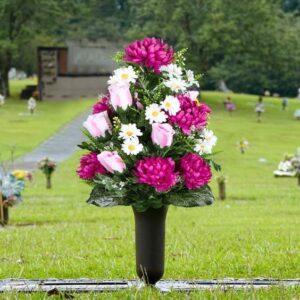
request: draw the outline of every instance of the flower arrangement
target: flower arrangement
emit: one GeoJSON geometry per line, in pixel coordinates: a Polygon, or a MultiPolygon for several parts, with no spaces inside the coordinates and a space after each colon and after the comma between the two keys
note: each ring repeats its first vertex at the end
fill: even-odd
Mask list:
{"type": "Polygon", "coordinates": [[[22,201],[22,196],[21,194],[25,187],[25,179],[32,180],[32,175],[30,172],[22,170],[16,170],[10,173],[0,172],[0,223],[3,225],[7,224],[8,220],[8,208],[14,206],[18,204],[22,201]]]}
{"type": "Polygon", "coordinates": [[[298,152],[294,155],[288,154],[284,154],[283,160],[279,163],[277,170],[276,169],[273,173],[275,177],[294,177],[299,175],[300,169],[300,149],[298,149],[298,152]]]}
{"type": "Polygon", "coordinates": [[[46,188],[50,189],[52,186],[51,180],[53,172],[55,171],[57,166],[55,162],[50,160],[51,159],[46,158],[42,160],[38,163],[38,168],[43,172],[46,178],[46,188]]]}
{"type": "Polygon", "coordinates": [[[120,66],[108,80],[108,93],[100,98],[93,108],[93,112],[83,124],[83,131],[88,139],[78,147],[90,151],[81,157],[77,173],[80,178],[94,187],[87,202],[102,207],[121,205],[130,205],[140,212],[145,211],[149,208],[158,208],[169,205],[188,207],[212,204],[214,198],[208,185],[212,176],[211,167],[220,170],[220,166],[213,161],[213,150],[218,138],[207,128],[212,110],[208,106],[197,99],[200,75],[194,75],[193,71],[185,69],[185,50],[176,52],[161,39],[148,37],[134,42],[126,47],[125,51],[117,53],[114,59],[120,66]]]}
{"type": "Polygon", "coordinates": [[[246,150],[249,148],[249,144],[248,140],[247,140],[244,138],[242,139],[237,143],[237,147],[239,148],[241,154],[245,154],[246,150]]]}

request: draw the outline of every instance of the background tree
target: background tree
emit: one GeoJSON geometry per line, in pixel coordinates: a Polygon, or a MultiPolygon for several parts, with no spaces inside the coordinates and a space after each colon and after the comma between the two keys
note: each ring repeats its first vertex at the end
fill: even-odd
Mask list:
{"type": "MultiPolygon", "coordinates": [[[[1,92],[9,96],[10,92],[9,86],[8,73],[13,64],[18,65],[23,68],[26,67],[26,56],[33,47],[35,42],[47,39],[53,43],[58,43],[63,36],[54,30],[60,27],[69,16],[69,12],[73,12],[74,5],[72,1],[66,0],[59,1],[55,0],[1,0],[0,3],[0,86],[1,92]]],[[[36,51],[31,52],[31,58],[35,56],[36,51]]]]}
{"type": "Polygon", "coordinates": [[[189,48],[188,66],[204,74],[203,89],[214,89],[221,80],[225,80],[231,90],[238,92],[260,93],[265,89],[285,95],[295,96],[300,84],[300,29],[299,0],[211,0],[178,0],[174,1],[164,0],[36,0],[0,0],[0,91],[9,93],[8,72],[12,66],[19,68],[30,74],[36,72],[36,46],[63,46],[68,39],[95,39],[104,38],[114,41],[139,39],[146,35],[162,37],[177,48],[189,48]]]}

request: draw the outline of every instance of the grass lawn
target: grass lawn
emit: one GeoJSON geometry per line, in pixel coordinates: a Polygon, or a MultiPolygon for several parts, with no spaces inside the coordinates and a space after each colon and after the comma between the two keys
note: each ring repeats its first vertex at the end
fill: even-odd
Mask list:
{"type": "MultiPolygon", "coordinates": [[[[203,94],[206,101],[214,110],[211,120],[211,127],[219,137],[217,150],[223,150],[216,159],[223,165],[223,173],[228,178],[227,189],[228,199],[224,201],[217,201],[210,207],[189,209],[170,207],[167,222],[165,279],[247,278],[267,277],[272,278],[300,278],[300,190],[295,178],[276,179],[271,175],[285,152],[294,153],[300,145],[300,123],[292,119],[293,111],[300,106],[300,101],[291,99],[287,111],[281,112],[280,100],[272,98],[265,99],[266,109],[262,123],[257,123],[254,112],[254,106],[258,97],[246,95],[233,95],[233,100],[237,106],[237,111],[231,116],[224,111],[222,101],[223,95],[219,93],[207,92],[203,94]],[[251,146],[245,155],[240,154],[235,144],[242,138],[249,140],[251,146]],[[266,163],[258,163],[259,158],[266,158],[266,163]]],[[[61,164],[53,177],[53,190],[46,190],[43,176],[36,171],[33,183],[28,183],[24,196],[24,204],[10,210],[11,225],[0,231],[1,250],[0,265],[0,278],[76,278],[135,279],[134,230],[133,215],[130,208],[122,207],[103,209],[87,205],[85,201],[90,189],[76,178],[75,171],[81,153],[77,153],[69,160],[61,164]]],[[[291,289],[278,287],[267,290],[195,292],[188,296],[192,299],[300,299],[300,288],[291,289]]],[[[63,103],[64,109],[58,112],[54,104],[41,104],[40,110],[47,105],[49,118],[40,119],[36,118],[36,122],[40,124],[36,129],[36,139],[28,141],[22,150],[27,151],[49,134],[44,132],[46,125],[42,124],[53,118],[63,124],[74,111],[75,103],[83,109],[86,102],[63,103]]],[[[151,289],[147,289],[140,291],[124,291],[111,294],[91,295],[80,295],[79,299],[135,299],[186,299],[188,295],[173,292],[164,296],[151,289]]],[[[10,295],[19,299],[41,299],[43,295],[10,295]]],[[[2,148],[12,137],[7,132],[1,142],[2,148]]],[[[7,122],[14,117],[6,113],[0,122],[7,122]]],[[[212,180],[212,188],[217,196],[216,181],[212,180]]],[[[20,139],[22,134],[18,131],[14,131],[20,139]]],[[[23,129],[32,129],[32,125],[23,129]]]]}
{"type": "Polygon", "coordinates": [[[28,84],[34,84],[34,80],[20,80],[22,81],[13,80],[11,83],[12,97],[6,100],[6,104],[0,107],[0,161],[9,159],[11,155],[11,149],[15,147],[15,157],[19,156],[29,151],[38,145],[44,140],[81,112],[90,107],[94,100],[60,101],[45,101],[37,103],[37,110],[36,114],[32,116],[28,115],[27,106],[27,102],[18,98],[21,90],[28,84]]]}

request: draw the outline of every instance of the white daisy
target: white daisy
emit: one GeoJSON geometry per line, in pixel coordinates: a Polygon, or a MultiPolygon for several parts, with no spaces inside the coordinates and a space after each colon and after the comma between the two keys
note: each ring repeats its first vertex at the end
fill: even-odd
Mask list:
{"type": "Polygon", "coordinates": [[[119,137],[126,140],[127,139],[132,139],[137,137],[138,136],[142,136],[142,134],[141,130],[137,128],[136,124],[132,123],[134,124],[122,124],[121,127],[119,134],[119,137]]]}
{"type": "Polygon", "coordinates": [[[208,154],[212,153],[212,146],[208,144],[207,144],[205,140],[198,140],[198,141],[194,149],[194,151],[198,152],[200,155],[204,154],[208,154]]]}
{"type": "Polygon", "coordinates": [[[212,147],[216,145],[217,141],[217,137],[214,135],[213,131],[205,128],[205,130],[204,128],[201,134],[203,138],[206,142],[207,144],[212,146],[212,147]]]}
{"type": "Polygon", "coordinates": [[[135,83],[136,79],[137,79],[137,75],[132,66],[127,66],[129,67],[123,67],[115,70],[113,76],[110,76],[108,83],[110,85],[126,83],[135,83]]]}
{"type": "Polygon", "coordinates": [[[111,76],[110,76],[108,81],[107,83],[109,86],[116,85],[120,83],[119,78],[115,75],[111,76]]]}
{"type": "Polygon", "coordinates": [[[217,139],[218,138],[214,135],[213,131],[206,129],[205,128],[202,132],[202,136],[201,134],[202,139],[198,140],[196,145],[194,149],[194,151],[198,152],[200,155],[203,154],[208,154],[212,153],[212,148],[216,145],[217,139]]]}
{"type": "Polygon", "coordinates": [[[149,122],[150,124],[155,123],[162,123],[166,122],[167,118],[167,116],[165,112],[161,110],[161,108],[158,104],[154,103],[146,107],[146,113],[145,111],[146,117],[146,119],[150,121],[149,122]]]}
{"type": "Polygon", "coordinates": [[[184,92],[185,91],[187,87],[187,83],[183,80],[179,78],[171,78],[168,80],[163,82],[165,86],[166,86],[172,90],[173,92],[177,93],[181,91],[182,92],[184,92]]]}
{"type": "Polygon", "coordinates": [[[178,99],[176,97],[172,96],[166,96],[165,100],[161,103],[161,107],[171,115],[176,115],[180,110],[180,103],[178,99]]]}
{"type": "Polygon", "coordinates": [[[175,64],[168,64],[170,65],[165,65],[160,67],[160,71],[168,73],[168,77],[170,78],[174,77],[181,78],[182,72],[182,68],[178,66],[175,64]]]}
{"type": "Polygon", "coordinates": [[[193,71],[189,70],[187,70],[186,73],[187,78],[187,82],[188,86],[197,85],[195,86],[199,87],[199,82],[195,80],[194,73],[193,71]]]}
{"type": "Polygon", "coordinates": [[[122,151],[128,155],[136,155],[142,151],[143,149],[143,145],[139,143],[139,142],[138,138],[135,138],[131,139],[126,139],[122,145],[122,151]]]}

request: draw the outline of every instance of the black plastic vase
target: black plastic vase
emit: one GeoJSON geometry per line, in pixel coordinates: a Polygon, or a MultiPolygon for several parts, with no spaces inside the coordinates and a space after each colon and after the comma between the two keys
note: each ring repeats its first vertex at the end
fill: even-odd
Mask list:
{"type": "Polygon", "coordinates": [[[168,207],[164,206],[158,209],[149,208],[146,212],[139,212],[134,208],[133,208],[135,219],[135,228],[136,250],[136,271],[140,279],[142,279],[146,284],[153,285],[162,278],[164,271],[165,234],[165,223],[168,207]]]}

